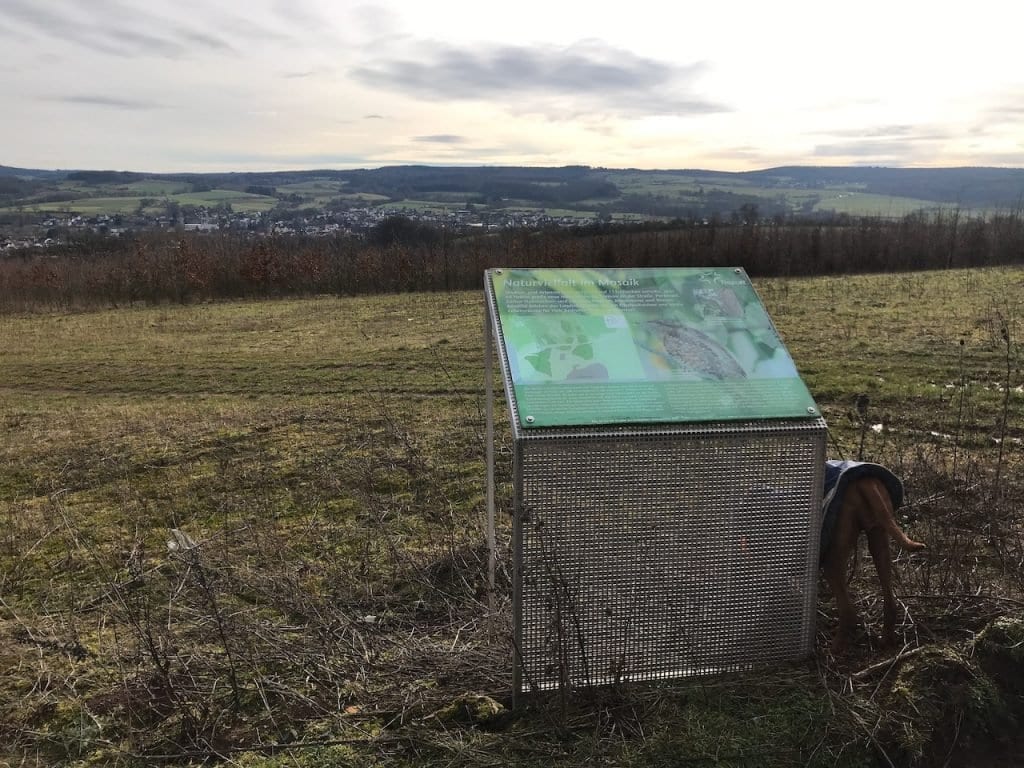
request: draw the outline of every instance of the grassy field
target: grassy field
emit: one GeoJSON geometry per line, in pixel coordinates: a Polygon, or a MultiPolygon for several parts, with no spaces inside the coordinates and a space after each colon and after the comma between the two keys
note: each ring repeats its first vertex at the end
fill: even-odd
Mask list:
{"type": "Polygon", "coordinates": [[[156,179],[147,179],[123,184],[107,184],[97,185],[75,180],[65,180],[58,183],[55,187],[62,191],[80,194],[83,198],[93,195],[105,197],[132,196],[160,197],[188,191],[191,187],[189,183],[156,179]]]}
{"type": "Polygon", "coordinates": [[[131,213],[137,210],[143,196],[121,196],[117,197],[85,197],[73,200],[33,204],[27,207],[28,211],[45,212],[72,212],[87,216],[105,214],[110,215],[131,213]]]}
{"type": "Polygon", "coordinates": [[[387,196],[378,194],[368,193],[352,193],[350,194],[342,194],[338,196],[342,199],[366,203],[372,203],[383,202],[388,200],[387,196]]]}
{"type": "Polygon", "coordinates": [[[461,199],[456,201],[444,202],[432,200],[420,200],[407,199],[399,201],[390,202],[385,205],[389,209],[393,208],[401,210],[414,211],[429,211],[435,213],[453,212],[463,209],[465,205],[465,199],[461,199]]]}
{"type": "MultiPolygon", "coordinates": [[[[485,587],[482,296],[477,292],[227,303],[0,318],[0,765],[193,765],[206,762],[265,767],[347,765],[831,765],[982,765],[1014,738],[1024,695],[1021,448],[1023,404],[1018,343],[1024,309],[1024,268],[755,282],[788,347],[831,426],[832,452],[884,461],[904,475],[910,503],[900,521],[930,549],[899,562],[902,652],[882,652],[866,637],[850,655],[835,659],[827,649],[835,606],[822,594],[816,657],[778,669],[650,686],[601,690],[566,701],[539,696],[514,714],[502,709],[510,688],[507,516],[503,515],[499,598],[490,610],[485,587]],[[853,407],[862,393],[870,397],[866,412],[853,407]]],[[[865,556],[854,585],[873,637],[879,612],[865,556]]],[[[509,507],[509,441],[503,429],[498,445],[500,507],[509,507]]]]}
{"type": "Polygon", "coordinates": [[[858,185],[838,183],[823,189],[811,189],[759,186],[743,179],[734,180],[688,174],[639,174],[617,173],[613,177],[624,194],[650,194],[684,198],[691,197],[701,190],[705,193],[718,192],[752,195],[774,202],[782,200],[793,210],[801,209],[806,203],[813,202],[814,211],[830,211],[858,216],[874,216],[897,218],[922,210],[955,209],[956,205],[918,199],[866,193],[858,185]]]}
{"type": "Polygon", "coordinates": [[[732,180],[720,177],[705,177],[687,174],[659,174],[655,175],[637,174],[615,174],[613,178],[620,188],[623,194],[651,194],[672,197],[690,198],[698,194],[702,189],[704,193],[717,192],[727,192],[737,194],[753,195],[773,201],[783,198],[794,208],[799,207],[805,200],[816,197],[820,192],[806,189],[771,187],[761,187],[742,179],[732,180]]]}
{"type": "Polygon", "coordinates": [[[148,210],[160,211],[165,200],[185,205],[206,206],[210,207],[225,203],[230,204],[235,211],[248,212],[261,212],[272,208],[278,203],[275,198],[230,190],[211,190],[204,192],[179,192],[160,197],[145,191],[146,186],[142,184],[141,188],[130,194],[112,197],[86,197],[65,201],[42,203],[26,206],[26,210],[44,212],[61,212],[68,211],[85,215],[114,214],[129,214],[135,212],[143,200],[155,201],[148,210]]]}
{"type": "Polygon", "coordinates": [[[820,201],[815,204],[814,210],[819,211],[831,210],[840,213],[847,213],[854,216],[877,216],[889,218],[897,218],[919,211],[931,211],[941,209],[955,210],[957,206],[953,204],[943,204],[932,201],[916,200],[911,198],[872,194],[856,191],[823,190],[820,195],[820,201]]]}
{"type": "Polygon", "coordinates": [[[347,186],[347,182],[321,179],[280,185],[276,188],[278,193],[289,195],[296,194],[305,198],[302,207],[310,206],[323,207],[339,199],[362,202],[388,200],[386,196],[358,193],[346,195],[344,191],[347,186]]]}
{"type": "MultiPolygon", "coordinates": [[[[595,215],[594,211],[584,211],[554,207],[547,207],[536,205],[513,204],[509,205],[504,205],[500,208],[495,209],[495,212],[520,213],[543,213],[548,216],[554,218],[560,218],[564,217],[578,219],[584,219],[591,218],[595,215]]],[[[628,213],[623,216],[629,216],[628,213]]]]}
{"type": "Polygon", "coordinates": [[[336,196],[347,186],[347,182],[322,179],[278,185],[276,189],[282,193],[306,195],[317,197],[329,197],[336,196]]]}
{"type": "Polygon", "coordinates": [[[234,210],[246,212],[259,212],[269,210],[277,204],[276,198],[231,190],[216,189],[203,192],[191,192],[172,195],[167,199],[186,205],[206,206],[211,207],[220,204],[230,204],[234,210]]]}
{"type": "Polygon", "coordinates": [[[150,197],[160,197],[178,194],[186,192],[190,189],[190,185],[183,182],[164,181],[156,179],[149,179],[141,181],[133,182],[123,186],[124,190],[132,193],[150,197]]]}

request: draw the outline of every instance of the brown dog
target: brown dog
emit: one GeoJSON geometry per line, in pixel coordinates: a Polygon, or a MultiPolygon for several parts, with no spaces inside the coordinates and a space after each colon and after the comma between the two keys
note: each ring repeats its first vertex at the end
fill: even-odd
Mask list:
{"type": "MultiPolygon", "coordinates": [[[[892,586],[893,572],[889,541],[890,536],[904,551],[913,551],[925,548],[925,544],[910,539],[896,523],[894,513],[893,486],[868,472],[855,472],[845,484],[840,498],[836,499],[837,507],[827,536],[828,540],[822,542],[821,568],[836,600],[839,622],[832,651],[842,651],[846,641],[852,634],[858,620],[848,589],[847,576],[850,559],[855,552],[861,531],[866,533],[870,552],[878,574],[883,600],[883,642],[887,647],[895,644],[896,604],[892,586]]],[[[881,466],[860,464],[856,469],[874,468],[895,478],[881,466]]],[[[898,493],[895,500],[897,507],[902,498],[902,485],[896,480],[898,493]]]]}

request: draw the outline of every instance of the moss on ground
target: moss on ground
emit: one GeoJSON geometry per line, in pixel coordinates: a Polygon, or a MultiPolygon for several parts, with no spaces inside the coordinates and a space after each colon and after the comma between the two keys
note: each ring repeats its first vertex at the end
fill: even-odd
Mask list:
{"type": "Polygon", "coordinates": [[[883,740],[890,746],[891,754],[900,755],[905,764],[925,766],[944,764],[954,755],[958,758],[956,764],[981,765],[990,760],[998,764],[1000,760],[1015,753],[1020,744],[1018,727],[1024,717],[1024,703],[1020,685],[1024,677],[1024,658],[1020,644],[1024,636],[1024,619],[1005,615],[994,620],[980,632],[974,640],[963,644],[924,647],[904,660],[885,698],[883,740]]]}

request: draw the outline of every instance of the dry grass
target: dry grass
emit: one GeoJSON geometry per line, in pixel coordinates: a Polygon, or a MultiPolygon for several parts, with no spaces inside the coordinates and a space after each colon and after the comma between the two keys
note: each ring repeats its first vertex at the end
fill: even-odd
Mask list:
{"type": "MultiPolygon", "coordinates": [[[[489,614],[484,593],[482,296],[472,293],[246,302],[0,318],[0,467],[0,759],[19,764],[185,764],[208,760],[253,766],[342,764],[577,765],[599,759],[624,764],[865,765],[929,754],[910,715],[893,708],[892,680],[903,661],[886,666],[868,637],[854,656],[836,661],[825,650],[833,606],[822,600],[820,652],[812,662],[775,672],[604,692],[563,712],[542,702],[486,728],[437,715],[468,691],[504,698],[510,685],[507,604],[489,614]]],[[[1018,349],[1024,269],[1001,269],[830,279],[758,281],[757,285],[845,454],[882,460],[905,475],[910,503],[902,522],[931,549],[899,563],[906,647],[961,647],[993,617],[1020,614],[1024,594],[1019,441],[1022,421],[1018,349]],[[859,393],[871,398],[865,419],[853,407],[859,393]]],[[[866,615],[877,616],[867,568],[855,586],[866,615]]],[[[499,478],[507,508],[507,462],[502,459],[499,478]]]]}

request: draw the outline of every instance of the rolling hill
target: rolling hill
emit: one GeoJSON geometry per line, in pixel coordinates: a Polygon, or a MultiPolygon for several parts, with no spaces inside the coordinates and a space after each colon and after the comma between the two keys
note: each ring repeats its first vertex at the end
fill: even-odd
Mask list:
{"type": "Polygon", "coordinates": [[[391,204],[410,209],[439,205],[497,210],[519,207],[571,210],[602,219],[627,215],[654,218],[700,218],[742,215],[772,216],[841,214],[894,217],[924,209],[957,208],[979,213],[1019,209],[1024,201],[1024,168],[914,168],[790,166],[738,173],[699,169],[661,170],[616,169],[582,166],[550,167],[446,167],[411,165],[372,169],[218,173],[154,173],[119,171],[30,169],[0,166],[0,209],[34,212],[87,212],[107,207],[121,211],[172,202],[200,206],[232,205],[247,210],[314,208],[318,209],[391,204]]]}

